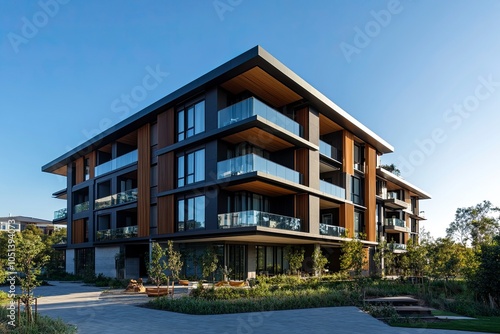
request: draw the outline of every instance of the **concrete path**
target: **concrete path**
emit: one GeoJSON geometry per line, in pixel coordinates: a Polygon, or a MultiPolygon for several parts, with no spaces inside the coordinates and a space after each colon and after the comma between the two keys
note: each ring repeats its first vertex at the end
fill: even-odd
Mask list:
{"type": "Polygon", "coordinates": [[[149,309],[136,306],[147,301],[146,295],[127,295],[114,292],[104,294],[102,289],[75,283],[50,282],[55,286],[37,287],[36,293],[41,314],[61,319],[76,326],[79,334],[152,333],[216,333],[220,334],[287,333],[378,333],[400,334],[411,333],[463,334],[471,332],[425,329],[411,329],[391,327],[362,312],[357,307],[340,307],[309,309],[202,316],[189,315],[149,309]]]}

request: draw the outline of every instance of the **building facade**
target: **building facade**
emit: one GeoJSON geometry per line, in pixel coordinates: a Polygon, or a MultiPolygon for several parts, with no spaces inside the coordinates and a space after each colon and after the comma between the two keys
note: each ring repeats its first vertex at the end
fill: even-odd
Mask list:
{"type": "MultiPolygon", "coordinates": [[[[285,245],[304,247],[307,257],[318,246],[329,259],[331,272],[339,269],[340,246],[343,242],[361,236],[368,252],[383,237],[398,244],[397,249],[403,251],[408,239],[418,239],[419,223],[423,218],[419,210],[419,201],[431,197],[411,184],[379,167],[379,156],[394,151],[391,146],[287,68],[258,45],[206,74],[42,167],[43,171],[67,177],[67,187],[53,195],[66,201],[65,208],[56,212],[54,223],[67,223],[66,271],[77,273],[89,268],[112,277],[146,277],[146,261],[152,240],[162,243],[172,239],[184,255],[186,276],[200,276],[201,270],[198,259],[210,246],[218,253],[220,266],[230,268],[232,279],[244,279],[260,273],[274,274],[286,272],[285,245]]],[[[306,259],[302,270],[311,271],[310,261],[306,259]]]]}

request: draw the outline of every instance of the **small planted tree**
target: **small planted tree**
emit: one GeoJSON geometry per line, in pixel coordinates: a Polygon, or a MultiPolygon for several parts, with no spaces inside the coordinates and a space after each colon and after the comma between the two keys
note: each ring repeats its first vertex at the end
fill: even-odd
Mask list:
{"type": "Polygon", "coordinates": [[[298,274],[296,275],[300,275],[300,269],[302,266],[304,259],[305,250],[302,247],[297,249],[292,248],[291,246],[287,246],[285,249],[285,259],[288,261],[291,272],[294,272],[298,274]]]}
{"type": "Polygon", "coordinates": [[[214,247],[210,246],[204,254],[202,258],[202,272],[204,277],[208,277],[212,276],[212,281],[215,281],[214,274],[218,267],[218,257],[214,247]]]}
{"type": "Polygon", "coordinates": [[[33,290],[41,284],[37,277],[41,272],[42,267],[48,262],[49,258],[46,252],[46,246],[43,242],[38,228],[29,225],[27,229],[20,233],[17,233],[15,237],[16,243],[16,247],[15,260],[17,272],[24,274],[20,276],[18,275],[22,291],[20,298],[25,307],[26,314],[28,323],[33,321],[31,310],[31,305],[34,301],[33,290]]]}
{"type": "Polygon", "coordinates": [[[367,263],[366,258],[366,254],[363,248],[363,245],[359,239],[353,239],[350,241],[342,243],[341,251],[342,253],[340,257],[341,270],[342,270],[348,273],[351,271],[354,273],[354,277],[360,278],[362,273],[363,268],[367,263]]]}
{"type": "Polygon", "coordinates": [[[156,286],[159,292],[160,285],[167,279],[165,272],[168,268],[167,262],[165,260],[165,252],[161,246],[157,242],[153,242],[152,244],[151,259],[148,268],[148,274],[151,280],[156,286]]]}
{"type": "MultiPolygon", "coordinates": [[[[170,240],[169,239],[167,248],[168,262],[168,267],[171,271],[173,280],[174,281],[179,279],[179,274],[182,269],[183,265],[180,252],[175,250],[174,247],[174,243],[170,240]]],[[[172,298],[173,296],[173,291],[174,285],[172,285],[172,298]]]]}
{"type": "Polygon", "coordinates": [[[325,266],[327,265],[329,261],[328,260],[323,254],[320,247],[315,247],[312,255],[313,265],[313,271],[314,269],[316,275],[319,275],[320,278],[321,276],[325,266]]]}

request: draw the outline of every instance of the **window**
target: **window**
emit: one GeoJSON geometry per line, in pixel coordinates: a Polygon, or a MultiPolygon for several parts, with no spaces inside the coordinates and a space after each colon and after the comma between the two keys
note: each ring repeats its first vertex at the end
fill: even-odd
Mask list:
{"type": "Polygon", "coordinates": [[[355,143],[354,146],[354,169],[363,172],[364,170],[364,147],[359,144],[355,143]]]}
{"type": "Polygon", "coordinates": [[[363,184],[362,179],[358,178],[359,177],[352,176],[351,181],[351,198],[352,202],[356,204],[363,205],[363,199],[362,195],[363,195],[362,189],[363,187],[362,182],[363,184]]]}
{"type": "Polygon", "coordinates": [[[363,212],[359,211],[355,211],[354,214],[354,234],[356,238],[358,238],[360,233],[365,233],[364,222],[364,217],[363,212]]]}
{"type": "Polygon", "coordinates": [[[88,158],[84,158],[84,180],[89,180],[90,176],[90,159],[88,158]]]}
{"type": "Polygon", "coordinates": [[[197,197],[187,198],[183,198],[178,200],[178,218],[177,231],[184,231],[198,229],[205,229],[205,196],[199,196],[197,197]]]}
{"type": "Polygon", "coordinates": [[[285,251],[283,247],[279,246],[256,246],[257,250],[257,274],[273,275],[285,273],[285,269],[289,268],[288,262],[286,260],[284,255],[285,251]]]}
{"type": "Polygon", "coordinates": [[[179,110],[178,109],[177,116],[177,122],[178,142],[197,134],[205,131],[205,101],[202,101],[179,110]]]}
{"type": "Polygon", "coordinates": [[[180,187],[193,183],[205,180],[205,149],[199,150],[178,156],[177,161],[177,186],[180,187]]]}
{"type": "Polygon", "coordinates": [[[330,213],[326,214],[322,214],[321,219],[322,224],[333,225],[333,215],[330,213]]]}

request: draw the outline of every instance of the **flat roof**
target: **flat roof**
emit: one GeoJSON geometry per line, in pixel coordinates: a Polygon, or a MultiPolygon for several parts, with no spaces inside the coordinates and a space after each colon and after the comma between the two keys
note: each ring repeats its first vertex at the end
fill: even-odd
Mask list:
{"type": "Polygon", "coordinates": [[[431,199],[431,195],[417,187],[409,182],[398,176],[384,169],[379,167],[378,169],[377,167],[377,174],[385,179],[390,181],[400,186],[405,188],[418,195],[420,199],[431,199]]]}
{"type": "Polygon", "coordinates": [[[134,131],[139,127],[156,119],[156,115],[173,106],[175,102],[196,94],[203,92],[205,88],[220,84],[256,66],[261,68],[307,100],[322,113],[364,141],[373,146],[380,152],[387,153],[393,152],[393,147],[325,96],[288,68],[260,46],[256,46],[245,52],[178,89],[129,117],[81,144],[41,167],[44,172],[53,172],[74,160],[89,153],[105,144],[118,139],[126,133],[134,131]]]}

